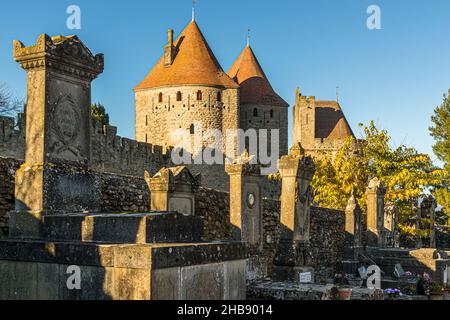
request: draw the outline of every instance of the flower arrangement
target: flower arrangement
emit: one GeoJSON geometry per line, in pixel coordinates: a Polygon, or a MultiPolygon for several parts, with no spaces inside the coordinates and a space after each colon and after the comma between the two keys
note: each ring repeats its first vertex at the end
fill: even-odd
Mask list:
{"type": "Polygon", "coordinates": [[[386,289],[384,292],[388,297],[390,299],[395,299],[400,297],[401,293],[402,292],[398,289],[394,288],[388,288],[390,289],[386,289]]]}

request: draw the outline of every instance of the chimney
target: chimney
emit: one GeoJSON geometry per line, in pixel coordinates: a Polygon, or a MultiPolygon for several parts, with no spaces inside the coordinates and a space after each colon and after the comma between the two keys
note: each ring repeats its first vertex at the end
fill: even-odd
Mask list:
{"type": "Polygon", "coordinates": [[[169,46],[173,46],[173,37],[174,31],[173,29],[169,29],[168,32],[168,44],[169,46]]]}
{"type": "Polygon", "coordinates": [[[168,67],[172,65],[174,59],[175,53],[175,48],[173,44],[174,40],[173,39],[174,32],[173,29],[169,29],[168,32],[168,43],[165,47],[164,62],[166,67],[168,67]]]}

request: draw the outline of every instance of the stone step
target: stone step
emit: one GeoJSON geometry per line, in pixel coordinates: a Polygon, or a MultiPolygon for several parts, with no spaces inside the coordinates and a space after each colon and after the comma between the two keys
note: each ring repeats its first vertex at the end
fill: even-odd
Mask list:
{"type": "Polygon", "coordinates": [[[157,212],[152,213],[128,214],[77,214],[65,215],[45,216],[43,220],[43,232],[45,240],[50,241],[79,241],[120,244],[125,243],[137,243],[141,244],[150,243],[194,243],[202,241],[203,231],[203,222],[201,218],[172,212],[165,213],[157,212]]]}

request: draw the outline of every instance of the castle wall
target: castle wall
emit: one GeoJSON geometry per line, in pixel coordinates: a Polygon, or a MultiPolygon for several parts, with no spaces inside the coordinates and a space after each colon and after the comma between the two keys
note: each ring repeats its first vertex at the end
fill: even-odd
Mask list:
{"type": "MultiPolygon", "coordinates": [[[[156,145],[160,145],[166,148],[173,146],[179,146],[180,142],[173,135],[177,129],[181,129],[190,131],[192,124],[202,124],[202,135],[209,129],[215,129],[225,132],[229,128],[237,128],[238,124],[237,108],[239,99],[238,90],[234,89],[223,90],[222,88],[202,86],[180,86],[178,87],[169,87],[152,89],[137,91],[135,99],[136,100],[135,137],[137,141],[146,142],[156,145]],[[200,90],[203,99],[197,100],[197,94],[200,90]],[[177,96],[180,91],[181,95],[181,101],[177,101],[177,96]],[[159,102],[159,95],[162,94],[162,102],[159,102]],[[218,95],[220,93],[222,101],[218,101],[218,95]]],[[[209,144],[205,141],[202,145],[206,147],[209,144]]]]}
{"type": "Polygon", "coordinates": [[[279,129],[280,149],[280,155],[286,155],[288,152],[288,108],[273,106],[248,104],[240,106],[240,128],[245,130],[252,129],[260,130],[261,129],[268,129],[268,149],[270,150],[270,145],[271,137],[270,130],[279,129]],[[257,116],[255,113],[255,108],[257,111],[257,116]]]}
{"type": "MultiPolygon", "coordinates": [[[[164,153],[163,148],[159,146],[124,138],[117,135],[117,128],[113,126],[102,126],[96,122],[91,129],[91,161],[92,169],[101,172],[139,177],[143,177],[145,169],[152,175],[155,174],[163,167],[169,167],[174,166],[171,160],[170,152],[164,153]]],[[[24,131],[22,126],[14,130],[13,119],[0,117],[0,125],[2,121],[8,125],[4,126],[6,134],[3,134],[0,138],[0,157],[8,157],[20,160],[24,160],[24,131]]],[[[202,186],[226,192],[229,192],[229,177],[225,170],[223,165],[202,165],[188,164],[187,167],[195,174],[201,173],[202,179],[202,186]]],[[[263,188],[263,192],[266,197],[278,199],[280,192],[280,184],[276,182],[265,181],[263,188]]],[[[0,134],[4,131],[0,129],[0,134]]]]}

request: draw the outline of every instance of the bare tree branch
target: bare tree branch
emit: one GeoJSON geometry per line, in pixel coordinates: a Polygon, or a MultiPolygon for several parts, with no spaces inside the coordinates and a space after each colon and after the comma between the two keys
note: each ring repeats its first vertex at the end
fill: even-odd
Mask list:
{"type": "Polygon", "coordinates": [[[23,109],[24,102],[21,100],[13,96],[10,91],[4,84],[0,84],[0,115],[13,117],[17,115],[17,113],[21,112],[23,109]]]}

